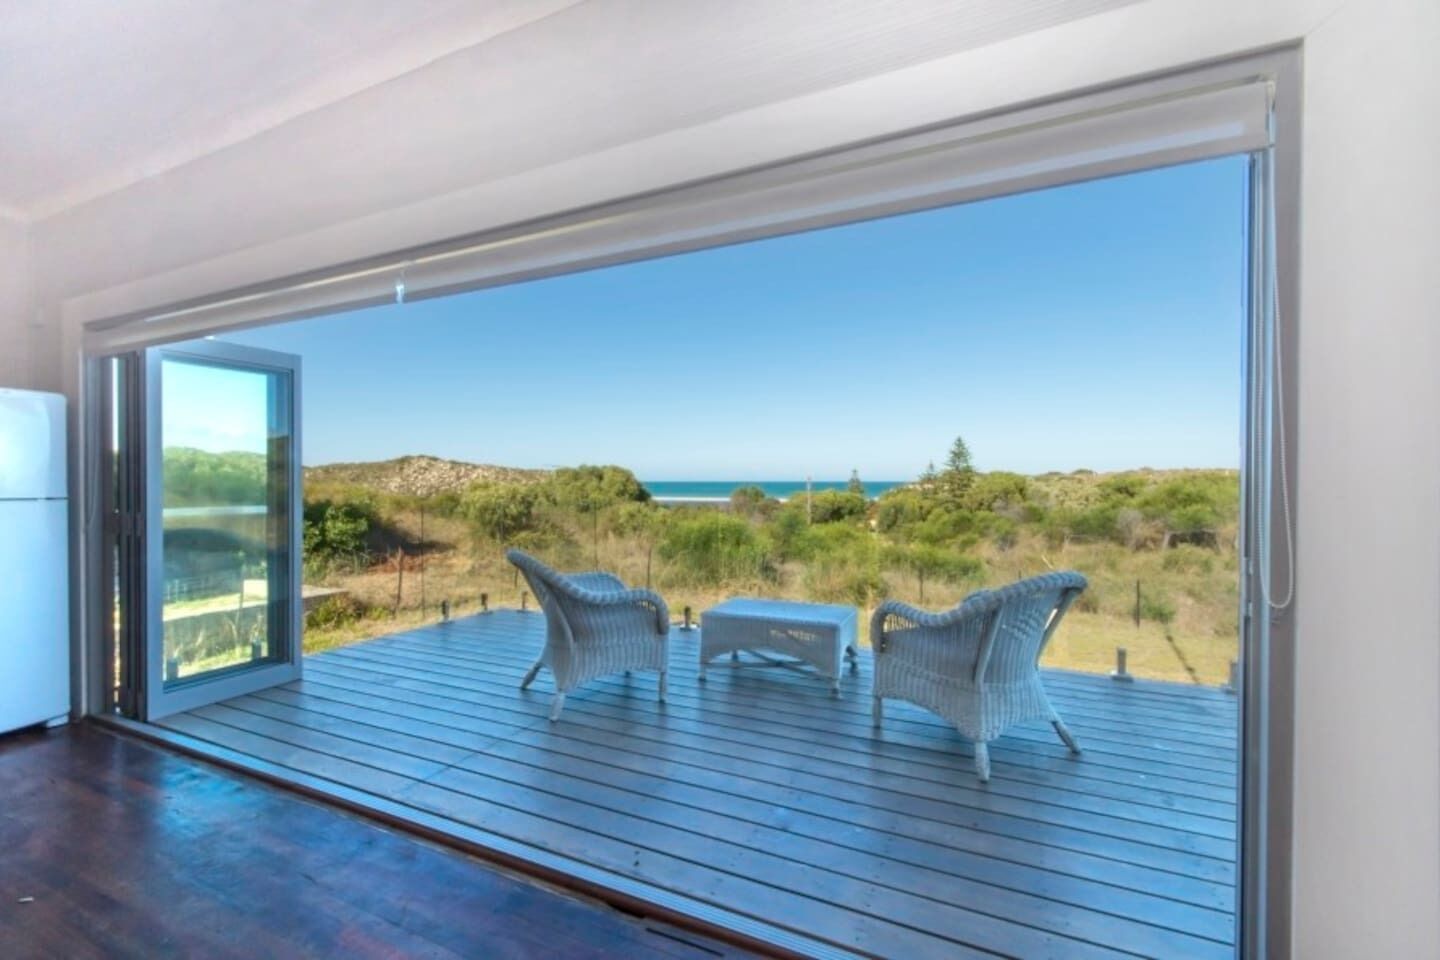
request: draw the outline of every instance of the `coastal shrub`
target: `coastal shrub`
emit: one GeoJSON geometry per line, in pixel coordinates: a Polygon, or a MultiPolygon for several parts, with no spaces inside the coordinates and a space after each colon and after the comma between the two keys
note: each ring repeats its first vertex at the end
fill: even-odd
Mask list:
{"type": "Polygon", "coordinates": [[[800,560],[808,556],[814,544],[808,537],[810,529],[802,513],[792,509],[781,510],[766,527],[778,559],[783,561],[800,560]]]}
{"type": "Polygon", "coordinates": [[[989,473],[976,475],[963,500],[964,507],[972,511],[1002,511],[1009,507],[1018,507],[1024,504],[1029,496],[1029,482],[1024,476],[1010,472],[997,471],[989,473]]]}
{"type": "Polygon", "coordinates": [[[1142,619],[1150,620],[1167,626],[1174,621],[1176,614],[1175,604],[1161,594],[1150,592],[1142,592],[1140,603],[1140,615],[1142,619]]]}
{"type": "Polygon", "coordinates": [[[1191,545],[1182,544],[1164,553],[1161,564],[1163,569],[1170,572],[1210,574],[1214,568],[1214,552],[1191,545]]]}
{"type": "Polygon", "coordinates": [[[737,515],[747,517],[753,517],[767,512],[767,508],[772,508],[779,503],[768,497],[761,487],[754,485],[747,485],[736,488],[730,495],[729,502],[731,511],[737,515]]]}
{"type": "Polygon", "coordinates": [[[1113,500],[1130,501],[1141,495],[1149,484],[1146,478],[1139,474],[1131,473],[1123,473],[1108,477],[1097,485],[1098,492],[1104,500],[1113,500]]]}
{"type": "MultiPolygon", "coordinates": [[[[846,522],[857,522],[865,518],[870,504],[863,495],[840,490],[824,490],[810,495],[808,508],[808,512],[811,522],[818,524],[846,522]]],[[[807,511],[807,501],[805,495],[797,495],[788,503],[803,516],[807,511]]]]}
{"type": "Polygon", "coordinates": [[[614,465],[583,465],[572,468],[558,468],[539,486],[549,501],[562,508],[586,512],[625,502],[649,502],[651,495],[630,470],[614,465]]]}
{"type": "Polygon", "coordinates": [[[1120,508],[1113,504],[1103,504],[1072,514],[1068,524],[1069,532],[1073,535],[1094,540],[1119,540],[1118,523],[1120,508]]]}
{"type": "Polygon", "coordinates": [[[954,507],[940,507],[931,511],[921,523],[914,526],[913,537],[917,541],[934,545],[946,545],[962,549],[977,542],[980,532],[980,520],[974,512],[954,507]]]}
{"type": "Polygon", "coordinates": [[[918,488],[901,488],[885,492],[876,503],[875,517],[877,530],[883,533],[904,536],[908,534],[910,528],[924,519],[931,507],[931,497],[918,488]]]}
{"type": "Polygon", "coordinates": [[[609,527],[616,534],[622,537],[633,537],[648,543],[657,540],[663,533],[665,527],[672,514],[663,508],[648,502],[631,502],[618,505],[608,515],[609,527]]]}
{"type": "Polygon", "coordinates": [[[303,512],[303,532],[302,536],[304,561],[313,569],[323,568],[340,561],[348,562],[353,567],[361,567],[368,556],[367,539],[373,523],[377,522],[377,512],[373,502],[362,500],[339,502],[320,500],[306,503],[303,512]]]}
{"type": "Polygon", "coordinates": [[[1215,529],[1238,516],[1238,478],[1233,474],[1216,471],[1212,473],[1189,474],[1164,481],[1156,485],[1139,498],[1139,504],[1148,516],[1162,521],[1173,531],[1182,532],[1215,529]]]}
{"type": "Polygon", "coordinates": [[[995,545],[1002,551],[1011,549],[1016,545],[1019,535],[1019,524],[1011,517],[992,514],[985,524],[986,534],[995,545]]]}
{"type": "Polygon", "coordinates": [[[483,535],[501,543],[510,543],[523,531],[534,530],[537,525],[540,494],[535,485],[528,485],[492,482],[475,484],[465,491],[461,498],[461,513],[483,535]]]}
{"type": "Polygon", "coordinates": [[[352,623],[367,616],[369,612],[365,605],[350,595],[342,593],[330,596],[305,614],[305,629],[309,631],[331,629],[352,623]]]}
{"type": "Polygon", "coordinates": [[[660,557],[668,563],[667,576],[677,584],[695,586],[715,586],[735,582],[751,582],[774,577],[774,568],[761,537],[748,521],[710,510],[707,514],[679,517],[669,525],[660,544],[660,557]]]}

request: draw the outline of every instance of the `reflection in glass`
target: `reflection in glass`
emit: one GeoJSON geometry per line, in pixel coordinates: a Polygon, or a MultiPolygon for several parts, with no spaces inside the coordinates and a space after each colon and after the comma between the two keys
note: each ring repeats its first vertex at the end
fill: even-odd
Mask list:
{"type": "Polygon", "coordinates": [[[281,372],[240,368],[167,357],[162,361],[162,429],[164,677],[166,684],[282,658],[288,642],[287,596],[289,549],[289,377],[281,372]]]}

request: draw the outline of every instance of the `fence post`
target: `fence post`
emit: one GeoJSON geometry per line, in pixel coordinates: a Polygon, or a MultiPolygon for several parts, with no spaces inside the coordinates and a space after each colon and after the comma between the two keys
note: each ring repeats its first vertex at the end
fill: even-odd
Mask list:
{"type": "Polygon", "coordinates": [[[1136,585],[1134,617],[1135,625],[1137,629],[1141,626],[1141,582],[1137,578],[1136,585]]]}
{"type": "Polygon", "coordinates": [[[1122,647],[1116,647],[1116,669],[1111,675],[1112,680],[1123,682],[1130,682],[1134,679],[1132,675],[1128,673],[1127,666],[1128,657],[1126,648],[1122,647]]]}
{"type": "Polygon", "coordinates": [[[392,614],[392,618],[398,618],[398,613],[401,605],[403,593],[403,574],[405,555],[403,545],[397,549],[396,559],[397,573],[397,581],[395,602],[392,614]]]}

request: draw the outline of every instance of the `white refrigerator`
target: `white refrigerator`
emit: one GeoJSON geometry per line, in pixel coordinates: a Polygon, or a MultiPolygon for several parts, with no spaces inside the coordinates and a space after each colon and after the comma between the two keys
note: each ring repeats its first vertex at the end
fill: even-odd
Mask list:
{"type": "Polygon", "coordinates": [[[64,722],[70,709],[70,671],[66,401],[62,395],[0,388],[0,733],[40,723],[64,722]]]}

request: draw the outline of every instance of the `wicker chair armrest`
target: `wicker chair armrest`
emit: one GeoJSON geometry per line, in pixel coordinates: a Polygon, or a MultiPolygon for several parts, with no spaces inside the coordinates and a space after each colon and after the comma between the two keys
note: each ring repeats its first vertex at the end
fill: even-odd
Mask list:
{"type": "Polygon", "coordinates": [[[572,584],[565,584],[568,588],[565,592],[575,599],[585,604],[596,607],[613,607],[634,606],[647,610],[653,615],[656,632],[661,635],[669,634],[670,616],[667,604],[660,595],[650,590],[641,588],[632,589],[599,591],[572,584]]]}

